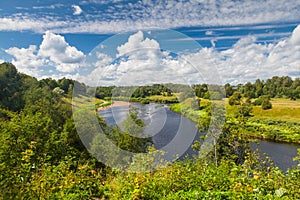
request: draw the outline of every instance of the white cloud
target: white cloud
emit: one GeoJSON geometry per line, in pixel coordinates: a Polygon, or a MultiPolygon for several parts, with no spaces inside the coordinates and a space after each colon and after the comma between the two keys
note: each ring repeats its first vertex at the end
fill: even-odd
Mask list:
{"type": "Polygon", "coordinates": [[[160,56],[161,52],[160,51],[160,47],[159,43],[155,40],[147,38],[144,39],[144,35],[142,31],[139,31],[135,34],[131,35],[126,43],[117,47],[118,54],[117,55],[118,57],[125,56],[123,55],[129,56],[129,59],[137,59],[141,60],[156,59],[160,56]]]}
{"type": "Polygon", "coordinates": [[[72,5],[72,7],[74,10],[73,15],[79,15],[83,12],[81,8],[79,7],[81,6],[76,5],[72,5]]]}
{"type": "Polygon", "coordinates": [[[14,57],[12,63],[17,67],[19,71],[39,78],[45,74],[47,74],[46,67],[50,67],[55,68],[59,72],[74,72],[78,68],[80,64],[83,60],[85,56],[82,52],[77,50],[76,48],[69,45],[62,36],[54,34],[50,32],[46,32],[43,37],[43,40],[38,50],[36,45],[31,45],[27,48],[21,48],[13,47],[6,50],[6,52],[14,57]]]}
{"type": "MultiPolygon", "coordinates": [[[[86,1],[85,4],[92,3],[91,9],[85,9],[85,16],[80,16],[73,18],[68,15],[62,15],[55,12],[35,13],[30,14],[26,13],[21,13],[21,15],[13,15],[0,18],[0,30],[10,31],[19,30],[31,30],[37,32],[44,32],[48,30],[59,33],[113,33],[125,31],[133,31],[150,28],[170,28],[196,26],[226,26],[273,23],[299,21],[300,19],[299,11],[300,1],[272,0],[266,0],[258,3],[257,0],[239,1],[230,0],[224,1],[220,0],[208,1],[197,1],[193,0],[181,2],[173,0],[171,1],[140,1],[133,3],[121,2],[123,3],[116,2],[110,5],[108,9],[102,9],[101,7],[104,1],[86,1]],[[97,11],[94,10],[96,5],[97,11]],[[96,2],[100,4],[93,4],[96,2]]],[[[68,5],[73,7],[74,11],[72,14],[79,15],[83,12],[79,5],[68,5]]]]}
{"type": "Polygon", "coordinates": [[[206,30],[205,35],[213,35],[215,33],[212,31],[207,31],[206,30]]]}
{"type": "Polygon", "coordinates": [[[292,44],[297,46],[300,45],[300,25],[298,25],[294,30],[292,34],[291,40],[292,44]]]}
{"type": "Polygon", "coordinates": [[[235,84],[250,81],[254,81],[258,78],[262,79],[266,79],[275,75],[280,76],[287,75],[294,77],[300,73],[300,46],[299,41],[300,29],[300,25],[295,29],[290,36],[275,43],[265,44],[260,44],[256,42],[257,38],[252,35],[242,38],[230,48],[224,51],[217,51],[214,47],[210,48],[203,48],[194,53],[188,52],[177,53],[178,57],[171,57],[170,52],[162,51],[158,40],[148,38],[140,31],[130,36],[127,41],[117,47],[117,60],[101,51],[106,49],[99,48],[100,52],[95,54],[96,60],[92,60],[93,67],[89,67],[90,71],[86,76],[80,73],[81,69],[79,64],[84,60],[85,56],[84,54],[68,44],[62,36],[50,32],[46,32],[40,47],[32,45],[27,48],[9,48],[6,52],[14,57],[13,63],[23,72],[32,75],[40,77],[45,75],[45,65],[51,66],[58,71],[49,76],[55,77],[70,76],[91,85],[101,84],[102,85],[117,85],[146,84],[163,82],[192,83],[208,82],[209,83],[224,83],[229,82],[235,84]]]}
{"type": "Polygon", "coordinates": [[[34,6],[31,8],[36,9],[54,9],[59,8],[65,6],[63,4],[57,3],[59,4],[55,4],[47,6],[34,6]]]}
{"type": "Polygon", "coordinates": [[[111,57],[106,54],[98,52],[96,52],[97,61],[96,62],[93,66],[98,67],[103,67],[111,63],[114,60],[111,57]]]}
{"type": "Polygon", "coordinates": [[[84,58],[84,54],[80,51],[79,51],[74,47],[69,45],[62,36],[47,31],[44,35],[43,38],[38,54],[39,55],[43,57],[48,58],[53,62],[57,64],[57,69],[58,71],[67,72],[72,72],[77,68],[84,58]]]}
{"type": "Polygon", "coordinates": [[[70,21],[68,26],[68,22],[64,21],[60,21],[52,19],[46,18],[39,18],[24,16],[14,16],[10,17],[6,17],[0,18],[0,31],[22,31],[26,30],[31,31],[42,33],[46,31],[46,30],[50,30],[55,29],[59,27],[64,27],[69,26],[73,23],[71,22],[70,21]]]}
{"type": "Polygon", "coordinates": [[[84,55],[81,51],[78,51],[75,47],[71,46],[65,41],[64,37],[55,34],[48,31],[43,35],[43,40],[40,46],[39,54],[43,56],[46,56],[51,58],[54,62],[71,63],[75,63],[79,62],[83,59],[84,55]]]}
{"type": "Polygon", "coordinates": [[[17,67],[20,72],[25,73],[29,75],[37,77],[41,75],[40,74],[45,63],[45,60],[37,55],[37,48],[35,45],[31,45],[27,48],[19,48],[13,47],[6,50],[6,54],[7,53],[13,56],[14,58],[11,62],[17,67]]]}
{"type": "MultiPolygon", "coordinates": [[[[107,85],[111,84],[116,85],[131,85],[144,84],[176,82],[181,83],[187,83],[196,76],[197,71],[194,67],[183,60],[174,59],[169,56],[169,52],[165,51],[161,51],[159,43],[153,39],[145,38],[142,30],[137,32],[129,37],[127,42],[117,47],[117,56],[119,60],[116,62],[103,67],[102,66],[95,69],[84,79],[89,84],[96,85],[98,84],[103,85],[107,85]]],[[[104,54],[100,54],[102,59],[103,55],[104,54]]]]}
{"type": "Polygon", "coordinates": [[[122,59],[118,62],[96,69],[88,76],[89,84],[94,84],[96,80],[98,84],[111,85],[115,85],[148,84],[158,82],[197,83],[202,82],[223,84],[228,82],[233,84],[244,83],[248,81],[254,81],[257,79],[265,79],[270,78],[275,75],[278,76],[283,76],[287,75],[293,77],[300,73],[300,61],[299,26],[293,32],[291,36],[276,43],[266,44],[260,44],[256,43],[256,37],[250,35],[242,38],[234,45],[230,49],[223,51],[217,51],[214,47],[210,48],[203,48],[196,52],[192,53],[185,52],[179,54],[178,58],[172,58],[159,50],[160,46],[158,42],[152,39],[145,39],[142,32],[138,32],[130,36],[127,42],[118,47],[118,55],[122,56],[126,55],[128,59],[122,59]],[[158,51],[150,53],[153,49],[158,51]]]}

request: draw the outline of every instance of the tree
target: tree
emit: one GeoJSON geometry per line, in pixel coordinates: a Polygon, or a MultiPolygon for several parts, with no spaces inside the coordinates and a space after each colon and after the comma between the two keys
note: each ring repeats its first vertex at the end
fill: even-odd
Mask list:
{"type": "Polygon", "coordinates": [[[253,105],[258,106],[262,105],[262,102],[265,101],[269,101],[270,99],[271,98],[267,95],[263,95],[259,97],[253,102],[253,105]]]}
{"type": "Polygon", "coordinates": [[[262,95],[263,93],[263,82],[259,79],[257,79],[254,84],[255,90],[255,96],[256,98],[262,95]]]}
{"type": "Polygon", "coordinates": [[[228,83],[226,84],[225,85],[225,93],[227,98],[233,95],[234,91],[232,86],[228,83]]]}
{"type": "Polygon", "coordinates": [[[22,88],[22,77],[17,71],[16,67],[13,65],[9,63],[2,63],[4,64],[0,64],[0,107],[15,111],[19,111],[24,106],[24,102],[22,98],[22,90],[19,89],[22,88]]]}
{"type": "Polygon", "coordinates": [[[271,100],[265,99],[263,100],[261,105],[263,110],[267,110],[272,108],[272,105],[270,101],[271,100]]]}
{"type": "Polygon", "coordinates": [[[251,98],[255,98],[255,90],[253,85],[249,82],[248,82],[244,85],[243,89],[243,93],[245,96],[246,97],[251,98]]]}
{"type": "Polygon", "coordinates": [[[241,93],[236,91],[236,93],[235,91],[231,97],[229,97],[229,98],[228,102],[229,100],[229,105],[233,106],[234,105],[240,105],[241,103],[242,96],[241,93]]]}

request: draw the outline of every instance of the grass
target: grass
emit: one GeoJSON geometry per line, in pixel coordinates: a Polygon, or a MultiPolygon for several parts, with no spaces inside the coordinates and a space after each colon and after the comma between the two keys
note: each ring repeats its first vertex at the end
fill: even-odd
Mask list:
{"type": "Polygon", "coordinates": [[[157,95],[153,95],[146,98],[150,99],[148,100],[161,99],[169,99],[167,100],[172,99],[176,98],[176,96],[175,95],[169,96],[157,95]]]}
{"type": "Polygon", "coordinates": [[[152,102],[160,102],[167,101],[171,102],[177,100],[178,98],[179,97],[175,94],[174,94],[171,96],[155,95],[149,96],[145,98],[152,102]]]}
{"type": "MultiPolygon", "coordinates": [[[[294,101],[287,99],[272,99],[271,102],[274,108],[267,110],[262,110],[261,106],[253,106],[253,117],[249,118],[244,128],[240,130],[240,133],[255,137],[264,139],[268,139],[280,142],[287,142],[300,143],[300,100],[294,101]]],[[[223,101],[213,101],[205,99],[201,99],[200,106],[200,110],[195,110],[190,107],[192,99],[188,99],[183,102],[170,106],[171,110],[182,114],[188,118],[198,123],[200,128],[201,120],[209,119],[211,117],[208,116],[207,109],[211,102],[220,105],[226,101],[226,116],[232,116],[235,111],[235,107],[229,105],[227,100],[223,101]]],[[[237,121],[231,121],[234,130],[240,128],[237,121]]]]}
{"type": "Polygon", "coordinates": [[[300,122],[300,100],[292,101],[294,100],[284,99],[272,99],[271,101],[272,105],[272,109],[266,110],[262,110],[261,106],[254,106],[253,109],[254,118],[259,119],[264,119],[280,121],[296,122],[300,122]]]}
{"type": "Polygon", "coordinates": [[[63,100],[68,103],[73,105],[76,109],[83,110],[94,110],[98,108],[107,106],[111,104],[111,101],[108,101],[100,99],[94,97],[92,98],[85,96],[79,95],[81,96],[76,97],[72,97],[74,98],[72,99],[65,97],[63,97],[63,100]]]}

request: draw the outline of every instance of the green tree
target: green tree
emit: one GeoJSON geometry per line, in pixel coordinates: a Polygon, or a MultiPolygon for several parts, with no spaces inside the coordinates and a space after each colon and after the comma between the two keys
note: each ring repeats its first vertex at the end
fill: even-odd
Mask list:
{"type": "Polygon", "coordinates": [[[229,101],[229,105],[233,106],[234,105],[240,105],[241,103],[242,98],[242,94],[239,92],[234,92],[232,96],[230,97],[229,98],[228,103],[229,101]]]}
{"type": "Polygon", "coordinates": [[[267,110],[272,108],[272,105],[270,101],[271,100],[265,99],[263,100],[261,105],[263,110],[267,110]]]}
{"type": "Polygon", "coordinates": [[[256,98],[261,96],[263,93],[263,82],[259,79],[257,79],[254,84],[255,90],[255,96],[256,98]]]}
{"type": "Polygon", "coordinates": [[[225,93],[227,98],[233,95],[234,91],[233,87],[228,83],[226,84],[225,84],[224,88],[225,86],[225,93]]]}
{"type": "Polygon", "coordinates": [[[22,90],[20,90],[20,89],[22,85],[22,77],[17,71],[16,67],[13,65],[9,63],[2,63],[4,64],[0,64],[0,107],[15,111],[19,111],[24,106],[24,102],[22,98],[22,90]]]}

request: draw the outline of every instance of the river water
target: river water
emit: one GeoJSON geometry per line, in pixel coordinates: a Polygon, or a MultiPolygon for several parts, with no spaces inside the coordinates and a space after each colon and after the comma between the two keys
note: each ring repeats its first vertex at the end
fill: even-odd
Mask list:
{"type": "MultiPolygon", "coordinates": [[[[139,115],[145,123],[145,135],[152,138],[155,148],[168,152],[165,157],[169,160],[174,159],[174,154],[182,158],[186,156],[191,156],[197,153],[192,150],[191,146],[195,140],[198,140],[200,136],[205,134],[199,132],[196,127],[196,123],[179,114],[172,111],[165,105],[151,103],[143,105],[134,102],[130,107],[126,106],[119,107],[115,107],[100,111],[100,115],[104,118],[107,124],[111,126],[118,125],[122,130],[122,122],[126,117],[131,106],[138,108],[139,115]]],[[[266,154],[273,160],[274,164],[284,171],[297,165],[297,163],[293,161],[293,157],[297,156],[297,148],[300,148],[300,145],[295,145],[284,143],[278,143],[267,141],[259,140],[255,143],[250,143],[250,148],[253,150],[258,149],[260,154],[262,155],[266,154]]]]}

